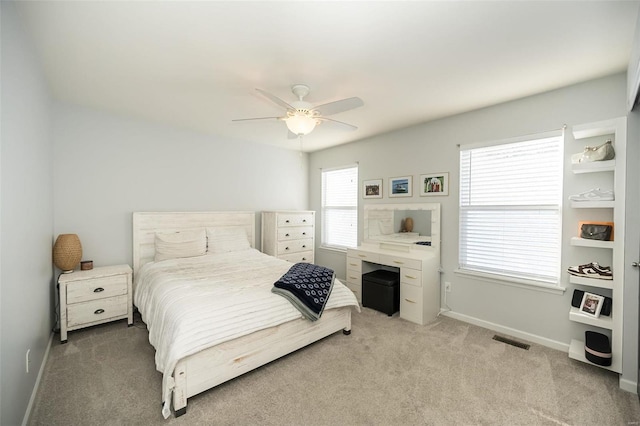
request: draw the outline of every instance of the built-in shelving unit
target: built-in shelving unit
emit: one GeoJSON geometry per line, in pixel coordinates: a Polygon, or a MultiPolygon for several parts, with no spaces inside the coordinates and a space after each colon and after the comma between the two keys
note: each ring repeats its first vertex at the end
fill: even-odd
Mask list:
{"type": "MultiPolygon", "coordinates": [[[[576,141],[585,139],[585,145],[594,145],[587,139],[603,137],[612,140],[617,157],[612,160],[577,164],[572,164],[573,174],[598,173],[603,175],[603,181],[607,175],[613,174],[613,187],[616,201],[571,201],[571,208],[580,209],[584,216],[589,216],[589,209],[609,209],[615,226],[615,241],[601,241],[584,239],[577,237],[571,238],[570,245],[589,249],[580,255],[588,256],[589,250],[611,250],[613,280],[607,280],[570,276],[569,282],[587,292],[611,294],[612,302],[611,316],[594,317],[581,313],[578,308],[571,307],[569,311],[569,320],[587,325],[590,329],[610,336],[612,352],[612,365],[605,367],[592,363],[585,358],[584,339],[575,339],[570,342],[569,357],[598,367],[621,373],[622,369],[623,315],[624,257],[624,215],[626,132],[626,117],[573,127],[573,134],[576,141]]],[[[585,257],[582,264],[592,262],[589,257],[585,257]]]]}

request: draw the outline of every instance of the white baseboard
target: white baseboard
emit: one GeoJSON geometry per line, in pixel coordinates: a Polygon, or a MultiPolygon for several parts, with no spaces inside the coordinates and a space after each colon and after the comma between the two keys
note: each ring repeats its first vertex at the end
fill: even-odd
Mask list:
{"type": "Polygon", "coordinates": [[[22,423],[22,426],[26,426],[30,417],[33,406],[45,367],[47,362],[50,349],[51,348],[54,335],[54,333],[51,333],[39,371],[34,386],[22,423]]]}
{"type": "Polygon", "coordinates": [[[569,344],[563,343],[508,327],[493,323],[473,317],[451,311],[441,311],[441,315],[456,319],[465,322],[498,332],[548,347],[568,353],[569,351],[569,344]]]}
{"type": "Polygon", "coordinates": [[[637,382],[633,382],[629,380],[623,379],[621,375],[619,381],[619,387],[623,390],[636,394],[637,394],[637,382]]]}

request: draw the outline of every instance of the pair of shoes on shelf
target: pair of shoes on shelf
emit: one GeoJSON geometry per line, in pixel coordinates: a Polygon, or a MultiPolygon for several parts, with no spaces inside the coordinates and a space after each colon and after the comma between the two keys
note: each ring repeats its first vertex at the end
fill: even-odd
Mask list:
{"type": "Polygon", "coordinates": [[[612,201],[615,199],[613,190],[600,190],[600,188],[593,188],[595,189],[578,194],[569,196],[569,200],[574,201],[612,201]]]}
{"type": "Polygon", "coordinates": [[[595,262],[590,262],[592,263],[576,266],[570,266],[568,269],[568,273],[575,276],[600,279],[611,280],[613,279],[611,268],[608,266],[601,266],[595,262]]]}

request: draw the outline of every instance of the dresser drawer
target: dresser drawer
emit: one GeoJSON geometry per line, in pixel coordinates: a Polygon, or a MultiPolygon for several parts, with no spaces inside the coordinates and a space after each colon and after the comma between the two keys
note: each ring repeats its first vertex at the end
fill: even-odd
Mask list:
{"type": "Polygon", "coordinates": [[[360,259],[351,257],[347,257],[347,270],[349,270],[360,273],[361,275],[362,269],[362,262],[360,259]]]}
{"type": "Polygon", "coordinates": [[[278,215],[277,223],[278,227],[296,226],[307,225],[314,225],[313,220],[313,213],[283,213],[278,215]]]}
{"type": "Polygon", "coordinates": [[[67,300],[67,304],[70,304],[105,298],[127,294],[128,286],[128,275],[116,275],[105,277],[88,279],[67,284],[66,290],[67,300]]]}
{"type": "Polygon", "coordinates": [[[400,286],[400,317],[407,320],[415,323],[422,324],[422,288],[401,283],[400,286]]]}
{"type": "Polygon", "coordinates": [[[300,240],[296,240],[280,242],[278,244],[278,257],[285,254],[313,250],[313,239],[302,239],[300,240]]]}
{"type": "Polygon", "coordinates": [[[356,271],[354,270],[348,269],[346,279],[348,284],[358,285],[356,286],[361,287],[362,283],[362,275],[360,271],[356,271]]]}
{"type": "Polygon", "coordinates": [[[127,295],[113,297],[74,304],[67,306],[67,323],[69,328],[120,316],[126,316],[128,312],[127,299],[127,295]]]}
{"type": "Polygon", "coordinates": [[[314,251],[306,251],[302,252],[280,255],[279,258],[293,263],[303,262],[310,263],[314,263],[314,251]]]}
{"type": "Polygon", "coordinates": [[[375,263],[379,263],[380,257],[380,255],[376,253],[373,253],[357,250],[353,251],[348,251],[347,254],[348,257],[353,257],[362,260],[375,263]]]}
{"type": "Polygon", "coordinates": [[[313,236],[313,226],[301,226],[299,227],[284,227],[278,229],[278,241],[285,241],[305,238],[309,238],[313,236]]]}
{"type": "Polygon", "coordinates": [[[422,270],[422,264],[421,260],[411,259],[386,255],[380,255],[380,263],[387,265],[401,267],[405,267],[418,270],[422,270]]]}
{"type": "Polygon", "coordinates": [[[422,286],[422,272],[419,270],[407,268],[402,267],[404,268],[400,268],[400,282],[402,283],[420,287],[422,286]]]}

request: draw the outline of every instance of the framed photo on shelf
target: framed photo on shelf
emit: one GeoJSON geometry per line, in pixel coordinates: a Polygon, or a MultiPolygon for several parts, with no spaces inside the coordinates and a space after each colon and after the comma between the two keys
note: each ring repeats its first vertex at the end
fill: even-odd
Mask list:
{"type": "Polygon", "coordinates": [[[419,183],[420,189],[420,196],[447,196],[449,192],[449,172],[445,172],[441,173],[421,174],[419,183]]]}
{"type": "Polygon", "coordinates": [[[599,317],[604,301],[604,297],[602,296],[586,292],[585,292],[582,299],[579,310],[581,314],[582,313],[596,318],[599,317]]]}
{"type": "Polygon", "coordinates": [[[399,177],[389,178],[389,197],[412,197],[412,176],[403,176],[399,177]]]}
{"type": "Polygon", "coordinates": [[[367,199],[370,198],[383,198],[382,185],[382,179],[374,179],[372,180],[368,180],[364,181],[363,194],[363,198],[367,199]]]}

